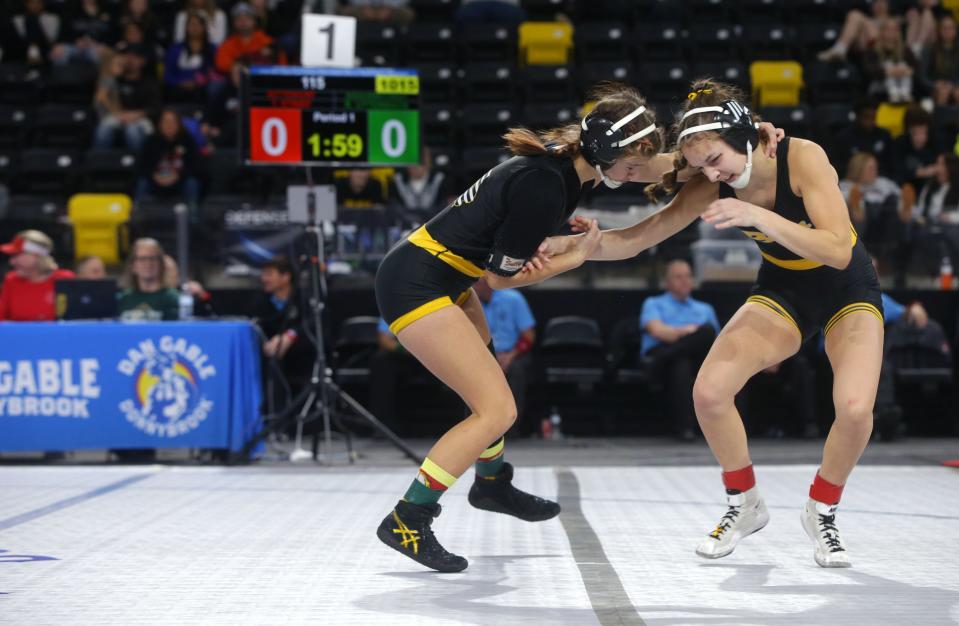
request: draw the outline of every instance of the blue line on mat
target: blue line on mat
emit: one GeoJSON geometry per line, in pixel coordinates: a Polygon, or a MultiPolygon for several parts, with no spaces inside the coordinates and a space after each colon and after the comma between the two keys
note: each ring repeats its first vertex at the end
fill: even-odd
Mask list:
{"type": "Polygon", "coordinates": [[[126,487],[155,475],[152,473],[132,476],[121,480],[69,498],[55,502],[40,508],[0,520],[0,531],[8,529],[31,521],[69,507],[126,487]]]}

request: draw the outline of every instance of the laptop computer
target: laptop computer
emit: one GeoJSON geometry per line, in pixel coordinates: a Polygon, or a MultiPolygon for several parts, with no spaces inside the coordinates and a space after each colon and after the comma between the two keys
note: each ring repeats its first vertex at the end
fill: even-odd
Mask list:
{"type": "Polygon", "coordinates": [[[55,285],[57,318],[63,320],[96,319],[105,319],[116,318],[118,314],[117,283],[115,279],[74,279],[57,281],[55,285]]]}

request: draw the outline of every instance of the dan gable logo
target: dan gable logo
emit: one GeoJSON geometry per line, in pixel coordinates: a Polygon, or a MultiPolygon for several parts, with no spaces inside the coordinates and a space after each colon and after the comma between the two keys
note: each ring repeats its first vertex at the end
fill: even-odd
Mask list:
{"type": "Polygon", "coordinates": [[[214,403],[203,395],[204,382],[216,376],[216,370],[200,347],[182,338],[162,336],[157,343],[150,339],[142,342],[127,352],[127,357],[118,364],[118,371],[131,378],[134,398],[121,401],[119,408],[130,423],[143,432],[160,437],[174,437],[195,430],[208,415],[214,403]]]}

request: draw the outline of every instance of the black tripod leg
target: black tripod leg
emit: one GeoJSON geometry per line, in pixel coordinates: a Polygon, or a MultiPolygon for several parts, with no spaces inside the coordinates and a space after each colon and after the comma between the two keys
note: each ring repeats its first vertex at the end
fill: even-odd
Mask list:
{"type": "Polygon", "coordinates": [[[354,412],[364,419],[378,430],[385,436],[401,451],[410,459],[419,465],[425,460],[414,452],[393,432],[357,401],[344,391],[333,381],[328,381],[328,385],[338,398],[348,405],[354,412]]]}

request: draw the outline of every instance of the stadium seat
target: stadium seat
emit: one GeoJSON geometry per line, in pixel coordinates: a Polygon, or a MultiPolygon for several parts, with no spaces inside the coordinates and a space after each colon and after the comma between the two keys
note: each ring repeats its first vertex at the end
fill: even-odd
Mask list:
{"type": "Polygon", "coordinates": [[[784,22],[787,0],[737,0],[736,5],[738,19],[742,24],[759,23],[767,23],[784,22]]]}
{"type": "Polygon", "coordinates": [[[420,97],[422,102],[449,106],[458,102],[457,79],[457,65],[448,59],[448,62],[419,64],[416,68],[419,74],[420,88],[420,97]]]}
{"type": "Polygon", "coordinates": [[[72,105],[89,105],[93,100],[98,74],[98,68],[91,64],[68,64],[70,65],[52,67],[44,86],[44,102],[72,105]]]}
{"type": "Polygon", "coordinates": [[[855,114],[852,106],[845,104],[827,104],[816,106],[813,111],[812,118],[813,130],[819,143],[829,151],[831,140],[855,123],[855,114]]]}
{"type": "Polygon", "coordinates": [[[527,13],[530,20],[540,20],[542,21],[554,19],[557,13],[562,12],[567,9],[569,4],[568,0],[521,0],[520,4],[527,13]]]}
{"type": "Polygon", "coordinates": [[[64,148],[78,150],[83,150],[87,148],[90,142],[94,119],[94,110],[88,106],[56,104],[44,104],[37,109],[32,137],[30,142],[33,147],[55,148],[64,148]]]}
{"type": "Polygon", "coordinates": [[[516,58],[517,36],[517,31],[515,27],[509,25],[492,23],[466,24],[460,34],[460,57],[464,63],[491,62],[513,64],[516,58]]]}
{"type": "Polygon", "coordinates": [[[688,29],[689,36],[686,42],[692,53],[690,59],[737,60],[741,59],[740,42],[737,36],[736,29],[732,23],[717,21],[691,24],[688,29]]]}
{"type": "Polygon", "coordinates": [[[743,44],[742,48],[744,60],[748,62],[754,61],[777,60],[790,60],[797,56],[794,50],[795,35],[783,23],[767,22],[757,22],[744,25],[741,37],[743,44]]]}
{"type": "Polygon", "coordinates": [[[41,73],[36,69],[28,68],[18,63],[2,63],[0,67],[0,104],[22,105],[26,104],[35,105],[40,99],[42,88],[41,73]]]}
{"type": "Polygon", "coordinates": [[[578,122],[578,107],[574,102],[564,104],[528,104],[523,112],[522,122],[526,127],[538,130],[542,130],[578,122]]]}
{"type": "Polygon", "coordinates": [[[569,62],[573,45],[573,28],[571,24],[564,22],[528,22],[521,23],[519,30],[519,55],[520,63],[524,65],[563,65],[569,62]]]}
{"type": "Polygon", "coordinates": [[[525,92],[526,103],[565,103],[575,99],[575,85],[573,79],[573,72],[569,66],[543,66],[528,66],[522,70],[522,85],[525,92]]]}
{"type": "Polygon", "coordinates": [[[576,84],[577,90],[583,99],[587,97],[591,89],[598,83],[602,81],[615,81],[627,84],[636,84],[635,70],[632,63],[626,60],[616,63],[595,63],[580,67],[577,72],[576,84]]]}
{"type": "Polygon", "coordinates": [[[6,209],[6,213],[0,220],[0,239],[7,242],[18,232],[28,229],[38,229],[50,236],[55,243],[55,255],[58,260],[65,261],[72,259],[71,232],[62,221],[63,205],[61,198],[47,195],[27,195],[15,194],[9,197],[6,209]]]}
{"type": "Polygon", "coordinates": [[[691,23],[712,21],[717,22],[729,21],[732,16],[731,8],[734,3],[728,2],[721,0],[686,0],[683,2],[686,20],[691,23]]]}
{"type": "Polygon", "coordinates": [[[33,122],[32,107],[8,105],[0,107],[0,150],[19,150],[25,145],[33,122]]]}
{"type": "Polygon", "coordinates": [[[774,106],[797,106],[800,101],[800,92],[803,86],[803,67],[796,61],[756,61],[750,64],[750,77],[754,104],[759,107],[774,106]]]}
{"type": "Polygon", "coordinates": [[[462,116],[461,121],[464,132],[464,145],[475,146],[495,146],[503,144],[501,137],[509,127],[515,124],[517,119],[517,114],[513,107],[500,106],[488,104],[471,104],[462,108],[461,112],[462,116]]]}
{"type": "Polygon", "coordinates": [[[579,387],[590,387],[600,382],[604,377],[606,366],[606,359],[599,325],[595,320],[578,316],[565,316],[550,319],[546,324],[539,347],[539,356],[547,384],[574,384],[579,387]]]}
{"type": "Polygon", "coordinates": [[[681,62],[652,62],[643,64],[638,67],[637,74],[644,95],[648,100],[667,101],[684,97],[692,78],[688,64],[681,62]]]}
{"type": "Polygon", "coordinates": [[[516,102],[518,81],[513,68],[511,64],[493,63],[483,63],[473,63],[463,66],[460,73],[463,89],[464,102],[475,103],[492,103],[508,107],[516,102]]]}
{"type": "Polygon", "coordinates": [[[626,24],[621,22],[607,22],[588,22],[577,24],[574,35],[574,44],[577,62],[581,64],[596,62],[614,62],[629,58],[629,42],[632,36],[626,24]]]}
{"type": "Polygon", "coordinates": [[[9,185],[10,181],[15,177],[17,164],[18,164],[18,151],[6,151],[0,152],[0,184],[9,185]]]}
{"type": "Polygon", "coordinates": [[[842,23],[816,22],[818,23],[801,23],[797,26],[795,39],[799,58],[805,63],[815,62],[818,53],[831,47],[835,42],[840,32],[842,23]]]}
{"type": "Polygon", "coordinates": [[[129,235],[125,227],[130,217],[132,201],[129,196],[122,194],[99,194],[81,193],[73,196],[69,199],[67,207],[68,216],[73,227],[74,255],[77,260],[90,255],[99,256],[106,264],[117,264],[129,248],[129,235]]]}
{"type": "Polygon", "coordinates": [[[447,23],[415,22],[408,27],[404,39],[404,52],[405,62],[410,64],[450,62],[456,58],[456,44],[453,27],[447,23]]]}
{"type": "Polygon", "coordinates": [[[676,61],[683,60],[686,54],[686,48],[683,43],[681,24],[673,22],[650,22],[642,21],[635,26],[632,39],[634,58],[637,62],[658,61],[676,61]]]}
{"type": "Polygon", "coordinates": [[[851,63],[832,63],[815,62],[807,64],[804,79],[807,86],[806,93],[811,104],[828,104],[832,103],[847,104],[854,103],[862,97],[863,93],[861,76],[855,65],[851,63]]]}
{"type": "Polygon", "coordinates": [[[38,148],[24,150],[21,155],[17,176],[11,185],[15,193],[36,194],[67,197],[72,191],[79,171],[79,162],[76,153],[71,151],[38,148]]]}
{"type": "Polygon", "coordinates": [[[692,76],[696,78],[709,77],[737,86],[746,94],[751,93],[751,86],[748,69],[746,65],[737,61],[715,62],[711,61],[703,61],[694,63],[692,71],[692,76]]]}
{"type": "Polygon", "coordinates": [[[374,21],[358,20],[356,27],[356,55],[363,66],[397,66],[400,62],[400,41],[402,33],[400,27],[394,24],[374,21]]]}
{"type": "Polygon", "coordinates": [[[895,138],[902,134],[904,126],[904,114],[909,105],[903,104],[895,104],[884,102],[877,107],[876,116],[876,125],[887,130],[895,138]]]}
{"type": "Polygon", "coordinates": [[[363,383],[368,381],[370,370],[370,360],[378,349],[378,328],[379,318],[371,316],[357,316],[346,319],[342,325],[333,346],[331,365],[336,379],[340,384],[363,383]]]}
{"type": "Polygon", "coordinates": [[[783,128],[787,136],[813,139],[811,113],[807,105],[799,105],[792,107],[765,107],[760,110],[761,117],[778,128],[783,128]]]}
{"type": "Polygon", "coordinates": [[[640,354],[642,331],[639,325],[639,315],[634,315],[618,320],[612,327],[607,344],[607,362],[613,382],[625,384],[647,383],[650,379],[649,372],[641,366],[640,354]]]}
{"type": "Polygon", "coordinates": [[[467,186],[471,185],[489,170],[511,157],[504,149],[497,147],[477,148],[471,147],[464,150],[462,154],[462,165],[463,177],[462,186],[467,186]]]}
{"type": "Polygon", "coordinates": [[[138,172],[136,155],[125,150],[92,150],[85,153],[81,167],[81,184],[84,191],[95,193],[125,193],[130,195],[133,191],[138,172]]]}
{"type": "Polygon", "coordinates": [[[456,9],[459,4],[458,0],[409,0],[409,6],[415,13],[417,19],[423,21],[451,21],[456,9]]]}
{"type": "Polygon", "coordinates": [[[459,119],[456,111],[453,107],[444,105],[423,105],[420,109],[420,117],[421,131],[425,145],[432,147],[447,147],[456,146],[458,139],[458,125],[459,119]]]}

